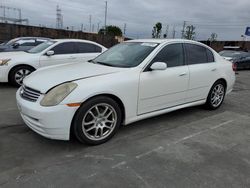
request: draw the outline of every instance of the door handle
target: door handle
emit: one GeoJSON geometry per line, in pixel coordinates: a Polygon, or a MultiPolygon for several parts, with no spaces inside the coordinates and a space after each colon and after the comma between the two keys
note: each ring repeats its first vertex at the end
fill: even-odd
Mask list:
{"type": "Polygon", "coordinates": [[[77,58],[72,56],[70,57],[68,58],[70,59],[75,59],[77,58]]]}
{"type": "Polygon", "coordinates": [[[186,76],[187,74],[185,71],[184,73],[182,73],[178,76],[186,76]]]}
{"type": "Polygon", "coordinates": [[[210,71],[214,71],[213,72],[217,70],[216,68],[215,68],[210,71]]]}

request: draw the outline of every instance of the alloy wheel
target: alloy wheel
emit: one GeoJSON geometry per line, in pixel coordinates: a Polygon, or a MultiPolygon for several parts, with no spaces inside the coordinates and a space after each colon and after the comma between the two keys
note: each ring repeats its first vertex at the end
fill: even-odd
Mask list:
{"type": "Polygon", "coordinates": [[[105,103],[101,103],[94,106],[87,111],[83,118],[82,123],[82,130],[86,137],[91,140],[97,141],[102,140],[109,136],[112,132],[114,129],[117,122],[117,114],[114,108],[110,105],[105,103]]]}
{"type": "Polygon", "coordinates": [[[219,84],[215,86],[212,91],[211,98],[211,102],[212,106],[216,108],[217,107],[221,104],[224,98],[225,90],[224,86],[221,84],[219,84]]]}
{"type": "Polygon", "coordinates": [[[15,80],[17,84],[22,85],[23,81],[23,79],[31,73],[31,71],[27,69],[22,69],[18,70],[15,74],[15,80]]]}

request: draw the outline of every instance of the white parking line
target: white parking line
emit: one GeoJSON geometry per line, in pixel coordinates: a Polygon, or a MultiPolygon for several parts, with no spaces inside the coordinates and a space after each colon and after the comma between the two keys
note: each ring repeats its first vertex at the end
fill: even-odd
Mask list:
{"type": "Polygon", "coordinates": [[[139,159],[150,154],[154,152],[157,152],[164,149],[162,146],[160,146],[156,148],[141,154],[136,156],[137,159],[139,159]]]}
{"type": "MultiPolygon", "coordinates": [[[[172,143],[170,143],[166,146],[169,146],[173,144],[177,144],[192,138],[196,136],[200,135],[211,130],[214,130],[226,125],[233,122],[235,120],[230,120],[225,122],[224,122],[218,125],[214,126],[211,127],[193,134],[186,136],[172,143]]],[[[154,152],[157,152],[164,149],[164,147],[160,146],[159,147],[148,151],[144,153],[140,154],[135,157],[137,159],[139,159],[145,156],[149,155],[154,152]]]]}
{"type": "Polygon", "coordinates": [[[127,162],[126,161],[122,161],[122,162],[115,164],[117,165],[112,166],[112,169],[117,168],[121,166],[126,164],[127,162]]]}
{"type": "Polygon", "coordinates": [[[230,120],[225,122],[210,128],[211,129],[216,129],[223,126],[228,124],[234,121],[235,120],[230,120]]]}

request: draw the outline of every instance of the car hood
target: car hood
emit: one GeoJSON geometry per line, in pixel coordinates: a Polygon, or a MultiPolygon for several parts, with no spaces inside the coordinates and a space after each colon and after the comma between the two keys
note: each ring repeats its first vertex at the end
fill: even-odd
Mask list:
{"type": "Polygon", "coordinates": [[[34,72],[30,75],[25,78],[23,84],[26,86],[39,91],[42,93],[45,93],[52,88],[58,85],[66,82],[89,78],[113,73],[118,72],[123,70],[123,68],[119,68],[106,66],[87,62],[83,62],[85,63],[76,63],[53,66],[40,69],[34,72]]]}
{"type": "Polygon", "coordinates": [[[13,51],[11,52],[1,52],[0,55],[0,59],[7,59],[5,58],[12,59],[18,58],[25,57],[33,55],[23,51],[13,51]]]}

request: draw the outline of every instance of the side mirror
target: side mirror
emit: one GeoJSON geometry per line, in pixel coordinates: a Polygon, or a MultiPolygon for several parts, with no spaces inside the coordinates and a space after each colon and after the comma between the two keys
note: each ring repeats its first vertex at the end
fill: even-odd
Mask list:
{"type": "Polygon", "coordinates": [[[164,62],[154,62],[150,67],[150,69],[154,71],[155,70],[166,70],[167,68],[167,64],[164,62]]]}
{"type": "Polygon", "coordinates": [[[18,48],[20,44],[19,43],[15,43],[11,46],[15,49],[18,48]]]}
{"type": "Polygon", "coordinates": [[[54,55],[54,51],[52,50],[50,50],[45,53],[47,54],[45,55],[50,56],[54,55]]]}

